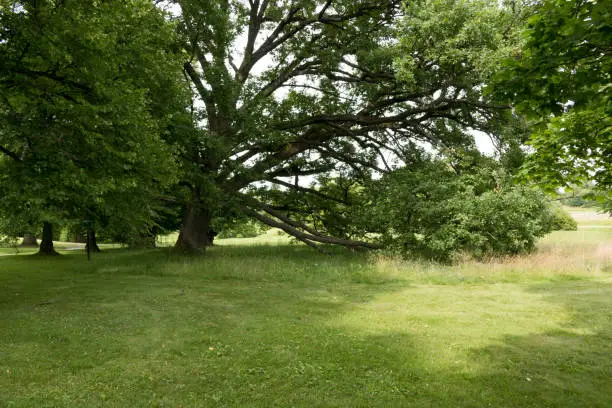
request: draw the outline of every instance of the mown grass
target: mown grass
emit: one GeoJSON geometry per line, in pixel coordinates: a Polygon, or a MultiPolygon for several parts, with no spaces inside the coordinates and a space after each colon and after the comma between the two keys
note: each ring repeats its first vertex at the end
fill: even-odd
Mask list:
{"type": "Polygon", "coordinates": [[[88,262],[82,253],[48,259],[32,256],[0,257],[0,406],[31,407],[292,407],[612,407],[612,230],[583,230],[554,233],[542,241],[537,253],[524,257],[465,263],[451,266],[401,261],[389,257],[341,252],[331,258],[299,245],[239,245],[246,241],[222,241],[202,258],[177,257],[167,250],[147,251],[108,250],[88,262]]]}

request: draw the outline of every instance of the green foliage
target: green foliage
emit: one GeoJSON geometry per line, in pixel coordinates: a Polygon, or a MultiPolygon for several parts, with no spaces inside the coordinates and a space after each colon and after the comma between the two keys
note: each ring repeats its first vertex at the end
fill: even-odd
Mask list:
{"type": "Polygon", "coordinates": [[[415,88],[430,86],[442,86],[441,82],[450,71],[457,76],[453,79],[467,92],[466,99],[480,93],[475,87],[484,81],[499,68],[502,58],[508,55],[515,41],[513,37],[516,28],[513,24],[512,15],[504,8],[498,6],[497,2],[486,0],[471,0],[467,1],[449,0],[420,0],[407,2],[404,6],[405,16],[399,28],[400,49],[402,52],[395,62],[397,74],[404,82],[415,88]]]}
{"type": "Polygon", "coordinates": [[[163,14],[148,1],[132,0],[125,2],[69,1],[59,2],[44,0],[12,2],[12,6],[0,9],[0,150],[0,207],[7,217],[28,207],[32,225],[45,221],[72,223],[122,213],[122,221],[134,225],[151,223],[154,207],[153,198],[176,178],[177,173],[170,133],[181,120],[187,101],[180,74],[181,63],[170,49],[174,41],[173,26],[167,23],[163,14]]]}
{"type": "Polygon", "coordinates": [[[598,202],[597,198],[601,196],[598,191],[597,186],[593,183],[585,183],[581,185],[570,185],[569,188],[562,192],[558,193],[560,203],[564,205],[575,207],[592,207],[597,206],[598,202]]]}
{"type": "MultiPolygon", "coordinates": [[[[413,147],[425,142],[437,149],[474,147],[473,129],[484,131],[496,139],[510,112],[483,95],[483,86],[515,39],[512,15],[499,8],[495,0],[422,0],[407,2],[384,0],[350,0],[242,1],[212,2],[188,0],[180,2],[179,35],[190,57],[184,68],[201,102],[195,109],[202,129],[184,148],[184,193],[193,208],[205,208],[212,214],[234,211],[265,217],[269,225],[283,224],[294,235],[306,234],[314,243],[330,243],[335,238],[367,237],[367,231],[351,222],[352,214],[359,211],[361,190],[382,173],[410,164],[413,147]],[[318,180],[312,185],[303,181],[306,176],[318,180]],[[272,192],[269,185],[282,186],[272,192]]],[[[334,242],[353,248],[356,244],[334,242]]],[[[184,246],[199,246],[187,241],[184,246]]]]}
{"type": "Polygon", "coordinates": [[[572,231],[577,230],[578,224],[574,218],[566,211],[562,207],[558,206],[554,206],[552,209],[552,230],[555,231],[559,230],[566,231],[572,231]]]}
{"type": "Polygon", "coordinates": [[[243,219],[241,220],[237,220],[233,222],[228,222],[224,223],[219,232],[216,238],[247,238],[259,236],[269,230],[269,227],[255,220],[247,219],[243,219]]]}
{"type": "Polygon", "coordinates": [[[387,245],[405,256],[432,259],[448,262],[465,253],[478,258],[494,255],[510,255],[528,252],[534,250],[536,239],[552,230],[552,212],[543,193],[523,187],[512,186],[503,179],[496,177],[494,168],[485,166],[462,170],[459,174],[443,161],[433,161],[413,170],[407,169],[399,170],[384,178],[373,191],[370,221],[381,226],[382,236],[387,245]]]}
{"type": "Polygon", "coordinates": [[[492,90],[506,100],[514,103],[519,113],[529,118],[534,129],[529,143],[533,149],[524,166],[524,176],[553,191],[560,186],[579,185],[588,180],[594,180],[599,187],[599,197],[606,202],[612,200],[611,190],[612,182],[612,112],[611,85],[612,59],[608,48],[612,42],[612,10],[609,0],[584,1],[544,0],[535,3],[523,34],[524,42],[521,48],[515,50],[514,57],[508,60],[493,84],[492,90]]]}
{"type": "Polygon", "coordinates": [[[0,235],[0,248],[15,248],[18,244],[19,241],[16,235],[0,235]]]}

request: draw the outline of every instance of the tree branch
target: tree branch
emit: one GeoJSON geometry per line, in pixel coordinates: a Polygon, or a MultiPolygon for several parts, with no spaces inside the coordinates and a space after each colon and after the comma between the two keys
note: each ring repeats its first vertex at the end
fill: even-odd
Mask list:
{"type": "Polygon", "coordinates": [[[266,181],[276,184],[284,186],[295,190],[314,195],[324,199],[336,202],[342,204],[347,205],[351,205],[348,201],[333,197],[323,193],[317,190],[297,185],[273,178],[271,178],[266,181]]]}
{"type": "Polygon", "coordinates": [[[1,146],[0,147],[0,152],[4,153],[4,154],[18,162],[22,162],[22,159],[15,153],[1,146]]]}
{"type": "Polygon", "coordinates": [[[317,242],[344,246],[353,249],[360,248],[377,249],[381,249],[384,247],[378,244],[360,241],[355,241],[323,236],[314,235],[305,233],[285,223],[277,221],[271,218],[267,217],[248,207],[242,207],[242,210],[248,215],[272,227],[280,229],[295,237],[317,242]]]}

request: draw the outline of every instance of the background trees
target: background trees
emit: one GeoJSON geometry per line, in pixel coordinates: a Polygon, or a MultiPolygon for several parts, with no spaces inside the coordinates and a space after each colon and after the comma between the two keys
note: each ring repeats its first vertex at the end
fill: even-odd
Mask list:
{"type": "Polygon", "coordinates": [[[0,188],[2,213],[15,224],[22,220],[26,231],[43,221],[49,234],[51,224],[59,221],[80,223],[83,219],[98,220],[103,217],[110,223],[140,230],[151,224],[155,198],[176,175],[173,147],[167,142],[172,126],[176,126],[187,105],[181,86],[180,65],[172,48],[173,31],[160,11],[147,1],[112,2],[72,1],[49,1],[5,1],[0,10],[0,150],[0,188]]]}

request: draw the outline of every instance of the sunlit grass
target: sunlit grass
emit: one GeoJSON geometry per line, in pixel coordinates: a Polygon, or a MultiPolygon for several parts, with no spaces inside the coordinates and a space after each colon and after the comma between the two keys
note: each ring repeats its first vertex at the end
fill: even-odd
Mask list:
{"type": "Polygon", "coordinates": [[[604,213],[595,208],[573,207],[563,207],[572,217],[578,221],[580,228],[590,229],[596,227],[612,228],[612,218],[609,213],[604,213]]]}
{"type": "Polygon", "coordinates": [[[328,257],[301,245],[272,245],[279,234],[248,241],[221,240],[202,257],[180,257],[169,250],[107,250],[88,263],[82,251],[47,260],[36,256],[0,257],[0,407],[290,407],[612,407],[612,314],[612,275],[611,264],[612,230],[593,229],[553,233],[540,242],[537,253],[526,256],[450,265],[404,261],[389,256],[340,251],[328,257]]]}
{"type": "MultiPolygon", "coordinates": [[[[249,238],[237,238],[215,239],[213,244],[224,246],[230,245],[231,246],[238,245],[242,246],[277,245],[287,244],[291,242],[291,238],[280,230],[278,229],[270,229],[265,233],[257,237],[249,238]]],[[[157,246],[162,247],[169,247],[174,245],[178,238],[178,232],[177,232],[157,237],[157,246]]]]}
{"type": "Polygon", "coordinates": [[[554,232],[540,241],[537,250],[531,254],[513,257],[494,258],[483,261],[467,261],[448,266],[435,263],[408,261],[385,255],[374,255],[372,259],[376,269],[376,276],[394,280],[423,281],[440,283],[449,282],[501,282],[523,281],[527,278],[540,279],[562,279],[566,276],[587,278],[592,277],[600,277],[612,271],[612,230],[596,230],[560,231],[554,232]]]}

